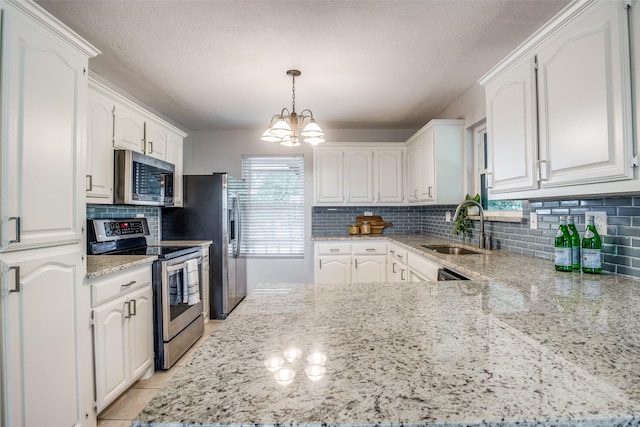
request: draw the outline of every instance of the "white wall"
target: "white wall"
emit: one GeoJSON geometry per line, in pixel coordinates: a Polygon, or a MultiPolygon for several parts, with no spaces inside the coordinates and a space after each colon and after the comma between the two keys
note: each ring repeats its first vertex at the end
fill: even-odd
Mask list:
{"type": "MultiPolygon", "coordinates": [[[[290,282],[313,282],[313,246],[311,240],[311,211],[313,196],[313,166],[311,146],[304,143],[299,148],[288,148],[275,143],[267,143],[258,139],[265,129],[257,129],[249,131],[195,131],[190,133],[190,141],[184,146],[184,174],[208,174],[214,172],[227,172],[235,176],[241,177],[242,169],[242,154],[256,155],[265,154],[302,154],[305,158],[305,229],[306,243],[304,259],[261,259],[251,258],[247,260],[247,277],[249,293],[258,283],[267,282],[285,283],[290,282]]],[[[325,130],[327,140],[345,142],[383,142],[404,141],[416,131],[411,130],[325,130]]]]}

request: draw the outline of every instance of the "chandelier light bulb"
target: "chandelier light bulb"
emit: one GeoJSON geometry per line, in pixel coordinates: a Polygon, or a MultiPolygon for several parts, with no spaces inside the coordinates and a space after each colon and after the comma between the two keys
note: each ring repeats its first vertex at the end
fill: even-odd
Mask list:
{"type": "Polygon", "coordinates": [[[282,115],[279,120],[275,123],[271,129],[271,133],[281,138],[293,135],[293,132],[290,125],[285,120],[282,115]]]}
{"type": "Polygon", "coordinates": [[[271,133],[271,128],[269,127],[263,134],[261,138],[262,141],[271,142],[280,142],[281,140],[282,139],[278,137],[271,133]]]}
{"type": "Polygon", "coordinates": [[[305,126],[301,134],[301,136],[306,137],[320,137],[324,136],[323,132],[319,125],[316,123],[315,119],[311,118],[309,123],[305,126]]]}
{"type": "Polygon", "coordinates": [[[320,137],[310,137],[304,138],[304,141],[312,145],[317,145],[325,142],[325,140],[323,137],[319,136],[320,137]]]}
{"type": "Polygon", "coordinates": [[[281,145],[289,147],[295,147],[300,146],[300,143],[297,136],[293,135],[294,136],[287,136],[282,139],[280,143],[281,145]]]}

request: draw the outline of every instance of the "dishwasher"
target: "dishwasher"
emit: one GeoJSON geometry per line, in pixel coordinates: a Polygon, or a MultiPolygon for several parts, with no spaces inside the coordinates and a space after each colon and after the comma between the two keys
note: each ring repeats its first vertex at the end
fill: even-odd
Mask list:
{"type": "Polygon", "coordinates": [[[440,268],[438,271],[438,281],[459,280],[469,280],[468,278],[454,271],[444,268],[440,268]]]}

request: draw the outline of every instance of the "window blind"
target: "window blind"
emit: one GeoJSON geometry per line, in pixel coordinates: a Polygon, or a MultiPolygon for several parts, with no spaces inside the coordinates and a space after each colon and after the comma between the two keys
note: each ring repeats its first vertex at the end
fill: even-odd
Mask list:
{"type": "Polygon", "coordinates": [[[300,257],[304,255],[304,157],[300,155],[290,156],[262,156],[244,155],[243,160],[243,175],[246,185],[243,204],[242,253],[247,256],[282,257],[300,257]]]}

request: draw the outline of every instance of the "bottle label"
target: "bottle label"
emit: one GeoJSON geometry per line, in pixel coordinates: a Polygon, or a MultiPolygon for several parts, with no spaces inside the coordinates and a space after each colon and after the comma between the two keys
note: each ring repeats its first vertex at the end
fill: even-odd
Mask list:
{"type": "Polygon", "coordinates": [[[601,249],[584,249],[583,247],[582,254],[582,263],[583,267],[590,268],[601,268],[601,249]]]}
{"type": "Polygon", "coordinates": [[[580,264],[580,247],[578,246],[573,246],[572,249],[572,260],[573,264],[580,264]]]}
{"type": "Polygon", "coordinates": [[[554,255],[555,265],[559,266],[568,267],[572,266],[572,261],[571,257],[572,255],[571,248],[555,248],[554,255]]]}

